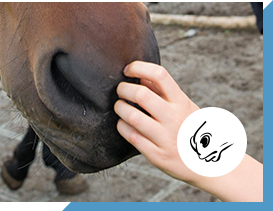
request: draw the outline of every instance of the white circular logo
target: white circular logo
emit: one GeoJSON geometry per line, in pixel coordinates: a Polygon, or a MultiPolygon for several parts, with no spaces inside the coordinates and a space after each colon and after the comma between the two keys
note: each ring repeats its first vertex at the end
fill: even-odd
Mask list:
{"type": "Polygon", "coordinates": [[[200,175],[210,177],[215,177],[224,175],[235,169],[240,163],[245,155],[247,144],[247,138],[245,130],[241,122],[235,115],[228,111],[220,108],[208,107],[199,110],[191,114],[183,123],[180,128],[178,135],[177,142],[179,154],[186,166],[194,172],[200,175]]]}

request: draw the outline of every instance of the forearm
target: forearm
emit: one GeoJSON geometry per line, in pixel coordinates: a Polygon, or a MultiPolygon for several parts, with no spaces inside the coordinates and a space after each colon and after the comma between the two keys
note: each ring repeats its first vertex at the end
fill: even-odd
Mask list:
{"type": "Polygon", "coordinates": [[[254,202],[263,201],[263,165],[251,157],[246,154],[238,167],[231,172],[223,176],[217,177],[207,177],[199,176],[195,177],[195,181],[191,182],[192,185],[205,191],[217,197],[223,201],[231,201],[236,202],[240,201],[243,202],[247,202],[251,201],[254,202]]]}

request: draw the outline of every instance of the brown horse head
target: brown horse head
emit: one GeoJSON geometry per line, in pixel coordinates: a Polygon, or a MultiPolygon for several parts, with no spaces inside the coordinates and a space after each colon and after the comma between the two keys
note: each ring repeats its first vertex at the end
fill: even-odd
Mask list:
{"type": "Polygon", "coordinates": [[[138,79],[128,79],[122,73],[123,67],[135,60],[141,60],[160,64],[157,42],[151,29],[149,14],[146,7],[140,3],[0,3],[0,69],[2,84],[4,89],[15,105],[28,120],[30,124],[38,135],[49,147],[54,154],[69,168],[78,172],[95,172],[116,165],[137,154],[139,152],[119,135],[116,129],[118,117],[113,110],[113,106],[118,97],[115,90],[120,81],[129,81],[138,83],[138,79]]]}

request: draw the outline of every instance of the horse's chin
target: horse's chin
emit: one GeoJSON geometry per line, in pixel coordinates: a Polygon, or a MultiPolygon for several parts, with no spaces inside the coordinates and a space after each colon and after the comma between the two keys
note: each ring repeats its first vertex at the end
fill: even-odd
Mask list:
{"type": "Polygon", "coordinates": [[[49,128],[38,123],[32,125],[32,127],[36,133],[45,144],[49,147],[51,151],[66,167],[75,172],[82,173],[94,173],[117,165],[134,156],[140,154],[137,150],[119,135],[110,137],[108,137],[108,140],[99,141],[97,137],[104,137],[100,134],[96,135],[89,134],[91,135],[72,135],[66,131],[58,130],[60,129],[49,128]]]}
{"type": "Polygon", "coordinates": [[[80,160],[74,156],[71,155],[67,152],[66,152],[56,145],[49,139],[44,138],[43,141],[43,142],[47,144],[53,154],[58,155],[58,159],[69,169],[72,171],[76,172],[85,173],[94,173],[104,169],[103,168],[99,168],[92,166],[87,163],[80,160]]]}

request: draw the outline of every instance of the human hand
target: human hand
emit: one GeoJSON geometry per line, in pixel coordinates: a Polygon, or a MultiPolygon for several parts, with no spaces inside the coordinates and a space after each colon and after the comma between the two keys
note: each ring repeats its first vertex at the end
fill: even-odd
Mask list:
{"type": "Polygon", "coordinates": [[[153,165],[167,174],[177,179],[181,180],[201,189],[215,196],[224,201],[263,201],[263,165],[251,157],[246,154],[238,167],[231,172],[225,175],[217,177],[204,177],[193,172],[184,164],[179,155],[177,147],[177,137],[179,129],[184,120],[192,113],[199,109],[181,90],[176,83],[164,68],[159,65],[137,61],[130,64],[125,68],[124,73],[128,77],[135,77],[141,79],[141,85],[122,82],[117,86],[117,93],[121,99],[116,102],[114,107],[115,111],[121,118],[118,122],[117,127],[118,131],[124,138],[138,149],[146,158],[153,165]],[[128,104],[125,100],[136,103],[149,113],[151,117],[136,108],[128,104]]]}
{"type": "Polygon", "coordinates": [[[146,158],[153,165],[172,177],[188,182],[193,181],[196,174],[187,168],[180,158],[177,147],[177,137],[179,129],[184,120],[192,113],[199,109],[183,92],[165,69],[161,66],[150,63],[136,61],[128,65],[124,70],[124,74],[128,77],[140,78],[141,84],[134,84],[125,82],[121,82],[117,88],[117,93],[120,99],[116,103],[114,107],[115,112],[122,118],[118,122],[117,127],[118,131],[124,138],[138,149],[146,158]],[[125,100],[136,103],[151,115],[150,117],[136,108],[128,104],[125,100]]]}

